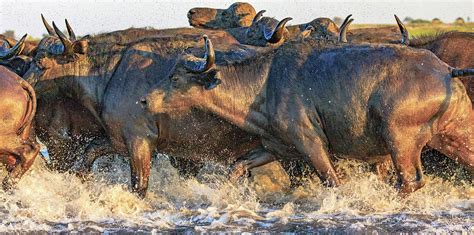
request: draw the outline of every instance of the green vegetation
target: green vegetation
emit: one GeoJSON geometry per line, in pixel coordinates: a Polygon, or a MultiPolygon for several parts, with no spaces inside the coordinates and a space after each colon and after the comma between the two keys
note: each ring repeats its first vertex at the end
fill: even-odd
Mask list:
{"type": "MultiPolygon", "coordinates": [[[[429,35],[434,34],[439,32],[454,31],[470,32],[474,32],[474,23],[466,23],[461,25],[449,24],[441,24],[421,23],[416,24],[405,24],[409,32],[411,37],[414,37],[424,35],[429,35]]],[[[377,27],[392,26],[396,25],[378,24],[353,24],[350,28],[370,28],[377,27]]]]}

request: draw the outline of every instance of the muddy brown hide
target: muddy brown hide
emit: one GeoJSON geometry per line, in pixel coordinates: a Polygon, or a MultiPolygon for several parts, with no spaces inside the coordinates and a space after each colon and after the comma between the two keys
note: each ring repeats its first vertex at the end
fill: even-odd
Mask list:
{"type": "Polygon", "coordinates": [[[207,35],[214,40],[222,45],[243,44],[258,46],[272,45],[268,43],[263,36],[264,31],[273,31],[280,21],[272,18],[269,18],[257,24],[246,27],[228,28],[216,30],[209,29],[191,28],[154,29],[152,28],[133,28],[111,32],[93,36],[96,43],[117,44],[125,44],[147,38],[158,37],[175,38],[177,42],[184,40],[189,40],[193,39],[196,41],[203,35],[207,35]],[[247,33],[250,31],[254,32],[251,34],[247,33]]]}
{"type": "Polygon", "coordinates": [[[168,38],[172,37],[176,37],[177,42],[184,39],[189,38],[198,38],[205,34],[209,36],[223,44],[234,44],[239,42],[231,35],[225,31],[221,30],[212,30],[204,29],[184,28],[161,29],[145,28],[130,28],[128,29],[115,31],[113,32],[101,34],[93,36],[95,43],[103,43],[111,45],[114,44],[126,44],[148,38],[159,37],[164,37],[168,38]]]}
{"type": "MultiPolygon", "coordinates": [[[[442,60],[451,66],[458,68],[474,68],[474,33],[470,32],[448,32],[446,33],[441,33],[437,35],[421,37],[410,40],[410,46],[412,47],[426,49],[432,52],[442,60]]],[[[461,78],[471,99],[472,104],[474,105],[474,80],[472,76],[470,77],[465,77],[461,78]]]]}
{"type": "MultiPolygon", "coordinates": [[[[432,52],[442,60],[451,66],[458,68],[474,68],[474,57],[472,56],[474,53],[474,33],[464,32],[448,32],[446,33],[441,33],[430,36],[423,36],[410,40],[410,46],[412,47],[430,50],[432,52]]],[[[444,175],[449,176],[456,174],[461,177],[472,180],[468,172],[457,167],[456,161],[444,158],[438,151],[426,151],[423,156],[423,161],[429,173],[437,175],[444,175]]],[[[474,76],[460,77],[466,89],[468,95],[474,108],[474,76]]]]}
{"type": "Polygon", "coordinates": [[[252,5],[246,3],[240,2],[236,2],[231,5],[226,9],[204,8],[193,8],[189,10],[187,15],[189,23],[191,26],[199,28],[216,29],[224,29],[250,26],[252,23],[252,21],[256,14],[256,12],[252,5]]]}
{"type": "Polygon", "coordinates": [[[396,26],[384,26],[386,27],[369,28],[365,28],[349,29],[347,35],[348,42],[355,43],[361,43],[365,42],[370,43],[390,43],[399,44],[401,39],[400,34],[399,28],[396,26]]]}
{"type": "Polygon", "coordinates": [[[27,82],[4,66],[0,66],[0,111],[1,109],[0,118],[0,159],[6,165],[8,173],[3,182],[3,188],[7,190],[14,186],[23,175],[30,167],[39,151],[39,146],[31,132],[32,123],[36,108],[36,97],[33,88],[27,82]]]}
{"type": "MultiPolygon", "coordinates": [[[[402,193],[408,193],[418,189],[424,185],[420,156],[423,147],[427,144],[461,163],[470,171],[474,171],[474,129],[470,124],[474,117],[469,99],[459,79],[451,77],[450,68],[433,54],[427,51],[387,44],[345,45],[328,45],[326,40],[309,40],[309,42],[293,43],[289,42],[271,52],[242,61],[224,60],[205,71],[197,72],[187,65],[197,59],[191,55],[183,57],[174,67],[170,80],[162,80],[151,92],[146,100],[148,111],[160,113],[183,111],[192,107],[213,113],[247,131],[260,135],[265,150],[275,155],[277,159],[292,157],[309,161],[326,184],[335,186],[341,184],[331,161],[331,155],[376,163],[392,159],[399,178],[399,186],[402,193]],[[199,78],[214,75],[223,81],[219,86],[211,90],[202,89],[199,78]]],[[[206,48],[207,54],[213,54],[212,44],[208,42],[206,48]]]]}

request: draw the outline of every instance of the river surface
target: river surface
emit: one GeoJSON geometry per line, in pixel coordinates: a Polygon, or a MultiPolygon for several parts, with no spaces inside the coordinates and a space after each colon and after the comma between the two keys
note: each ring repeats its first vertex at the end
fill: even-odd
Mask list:
{"type": "Polygon", "coordinates": [[[0,233],[9,232],[100,232],[104,233],[123,232],[217,232],[315,232],[336,234],[347,233],[398,233],[402,232],[474,234],[474,187],[471,182],[427,176],[425,187],[406,197],[400,197],[392,185],[381,181],[363,165],[350,161],[342,161],[336,165],[344,179],[344,184],[337,188],[326,188],[316,179],[310,177],[304,185],[292,190],[288,190],[288,178],[279,172],[278,164],[259,171],[267,171],[266,174],[254,174],[249,180],[233,185],[224,178],[225,167],[209,164],[195,178],[181,178],[164,155],[160,155],[154,159],[149,192],[145,199],[140,199],[128,191],[130,173],[128,163],[120,157],[101,158],[95,165],[93,178],[85,182],[71,174],[54,172],[47,169],[42,158],[38,157],[32,169],[20,182],[17,189],[10,193],[0,192],[0,233]]]}

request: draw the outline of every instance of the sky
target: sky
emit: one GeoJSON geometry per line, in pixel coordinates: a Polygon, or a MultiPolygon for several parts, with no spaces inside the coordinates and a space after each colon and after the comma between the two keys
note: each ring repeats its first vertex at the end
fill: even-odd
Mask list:
{"type": "MultiPolygon", "coordinates": [[[[57,22],[58,27],[65,28],[63,18],[67,18],[78,35],[94,34],[135,27],[171,28],[188,26],[186,14],[190,8],[196,7],[226,8],[235,1],[229,0],[178,0],[172,1],[146,0],[8,0],[0,0],[0,33],[10,29],[15,30],[17,38],[26,33],[34,37],[40,37],[46,32],[41,21],[40,14],[43,13],[48,20],[57,22]]],[[[354,23],[369,23],[390,24],[394,23],[393,14],[397,14],[402,19],[406,17],[429,19],[438,18],[445,22],[453,22],[457,17],[470,18],[474,20],[473,0],[386,0],[382,1],[370,0],[315,0],[311,1],[291,0],[280,0],[272,1],[251,0],[247,2],[252,4],[257,11],[264,9],[268,11],[264,15],[281,19],[288,16],[294,17],[290,24],[306,23],[317,17],[326,17],[331,18],[338,16],[343,18],[349,14],[353,14],[354,23]]]]}

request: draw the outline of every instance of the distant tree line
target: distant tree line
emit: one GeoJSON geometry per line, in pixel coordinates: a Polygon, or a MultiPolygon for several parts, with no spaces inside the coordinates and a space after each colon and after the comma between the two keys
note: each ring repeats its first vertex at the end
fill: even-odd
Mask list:
{"type": "MultiPolygon", "coordinates": [[[[425,24],[429,23],[436,24],[440,24],[444,23],[438,18],[434,18],[433,20],[418,19],[414,19],[411,17],[405,17],[403,21],[406,23],[411,24],[421,24],[425,23],[425,24]]],[[[461,17],[458,17],[453,23],[457,25],[461,25],[465,24],[466,21],[461,17]]],[[[343,19],[343,18],[337,16],[332,18],[335,24],[339,25],[342,23],[343,19]]],[[[467,17],[467,22],[470,22],[470,17],[467,17]]]]}

